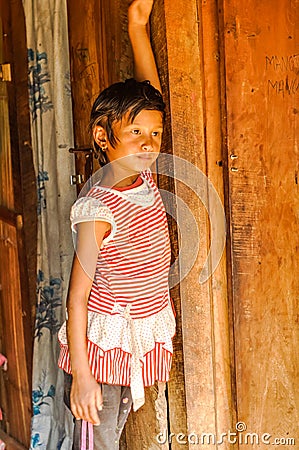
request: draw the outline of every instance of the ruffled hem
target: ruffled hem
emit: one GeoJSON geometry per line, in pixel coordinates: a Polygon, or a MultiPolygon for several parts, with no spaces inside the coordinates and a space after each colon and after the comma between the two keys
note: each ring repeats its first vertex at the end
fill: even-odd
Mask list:
{"type": "MultiPolygon", "coordinates": [[[[133,407],[135,411],[144,404],[144,386],[150,386],[156,381],[167,381],[171,365],[172,353],[172,338],[175,332],[175,320],[172,308],[168,305],[158,313],[142,319],[133,319],[130,315],[130,304],[123,308],[120,304],[115,304],[111,316],[88,311],[87,344],[88,357],[91,371],[97,380],[104,383],[120,385],[130,385],[133,402],[133,407]]],[[[66,324],[64,324],[59,333],[59,339],[62,349],[58,364],[61,368],[70,373],[71,368],[66,335],[66,324]]]]}
{"type": "MultiPolygon", "coordinates": [[[[103,383],[116,385],[131,386],[131,355],[124,352],[120,349],[112,349],[105,352],[94,344],[88,341],[88,356],[91,372],[97,381],[103,383]]],[[[156,343],[154,348],[142,358],[142,373],[143,385],[146,387],[154,385],[156,381],[163,382],[167,382],[169,378],[169,373],[171,368],[172,358],[172,354],[163,348],[163,343],[156,343]]],[[[59,367],[67,373],[72,373],[69,355],[68,346],[60,344],[61,349],[58,364],[59,367]]]]}
{"type": "MultiPolygon", "coordinates": [[[[118,312],[116,306],[113,314],[109,315],[102,314],[91,311],[88,311],[88,319],[87,332],[88,340],[99,348],[99,357],[102,357],[105,352],[117,348],[128,354],[132,354],[133,350],[133,345],[130,331],[129,329],[130,325],[126,316],[118,312]]],[[[172,339],[175,333],[175,319],[171,305],[168,305],[158,313],[141,319],[130,319],[134,324],[134,334],[138,340],[139,348],[139,352],[143,357],[155,347],[156,343],[162,343],[165,350],[171,353],[173,352],[172,339]]],[[[62,326],[59,332],[58,337],[61,346],[67,346],[66,321],[62,326]]]]}

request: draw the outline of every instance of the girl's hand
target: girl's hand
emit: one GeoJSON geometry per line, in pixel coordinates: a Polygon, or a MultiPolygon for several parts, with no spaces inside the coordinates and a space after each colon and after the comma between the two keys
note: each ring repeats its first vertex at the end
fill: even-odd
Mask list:
{"type": "Polygon", "coordinates": [[[129,7],[128,12],[128,16],[129,26],[136,25],[142,26],[146,26],[149,20],[150,14],[152,10],[153,2],[153,0],[133,0],[129,7]]]}
{"type": "Polygon", "coordinates": [[[92,375],[78,378],[74,375],[71,390],[71,394],[70,398],[71,402],[71,409],[73,414],[76,419],[81,419],[91,423],[94,425],[99,425],[100,423],[98,412],[102,409],[103,404],[101,388],[92,375]]]}

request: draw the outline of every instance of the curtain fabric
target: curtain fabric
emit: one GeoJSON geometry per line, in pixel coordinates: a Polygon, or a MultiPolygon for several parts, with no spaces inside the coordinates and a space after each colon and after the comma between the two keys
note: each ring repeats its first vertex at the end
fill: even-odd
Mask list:
{"type": "Polygon", "coordinates": [[[28,74],[29,100],[31,117],[32,143],[37,182],[38,202],[38,238],[37,301],[33,368],[33,390],[32,394],[33,408],[31,449],[54,450],[71,448],[72,420],[63,403],[63,374],[57,367],[59,348],[57,340],[57,333],[64,318],[66,292],[73,250],[69,221],[69,210],[76,196],[76,190],[70,183],[70,175],[74,173],[73,157],[67,150],[73,146],[72,112],[70,84],[68,36],[66,0],[23,0],[27,34],[28,56],[28,74]]]}

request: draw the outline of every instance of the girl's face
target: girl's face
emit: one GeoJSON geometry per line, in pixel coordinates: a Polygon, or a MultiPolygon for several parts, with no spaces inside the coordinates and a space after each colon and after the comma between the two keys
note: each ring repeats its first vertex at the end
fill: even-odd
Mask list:
{"type": "MultiPolygon", "coordinates": [[[[160,151],[163,129],[163,118],[161,112],[154,110],[142,110],[135,118],[132,123],[128,122],[126,115],[121,122],[117,122],[114,126],[114,133],[117,138],[117,142],[114,149],[110,144],[106,136],[107,149],[105,150],[110,163],[117,162],[117,166],[123,170],[127,169],[128,171],[138,173],[150,167],[156,159],[160,151]]],[[[99,132],[103,131],[102,127],[97,127],[99,132]]]]}

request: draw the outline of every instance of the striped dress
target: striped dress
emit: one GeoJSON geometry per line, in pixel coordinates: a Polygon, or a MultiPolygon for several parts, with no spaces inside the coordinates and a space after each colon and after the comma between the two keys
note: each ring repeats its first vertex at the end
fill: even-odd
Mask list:
{"type": "MultiPolygon", "coordinates": [[[[78,199],[71,211],[72,232],[76,233],[76,226],[79,222],[99,220],[111,223],[111,232],[104,239],[98,257],[95,274],[88,302],[87,348],[91,371],[98,382],[119,385],[130,385],[135,411],[144,403],[144,386],[151,386],[157,381],[168,381],[173,349],[172,338],[175,332],[175,320],[169,294],[168,277],[170,262],[170,248],[167,221],[162,199],[149,171],[145,171],[129,189],[113,189],[95,185],[86,196],[78,199]]],[[[66,322],[59,331],[60,352],[59,367],[71,374],[71,364],[69,356],[66,333],[66,322]]]]}

